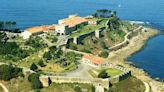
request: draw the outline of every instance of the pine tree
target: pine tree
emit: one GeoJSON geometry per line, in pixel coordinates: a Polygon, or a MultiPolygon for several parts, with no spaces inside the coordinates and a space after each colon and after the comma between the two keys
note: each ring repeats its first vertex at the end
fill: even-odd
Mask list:
{"type": "Polygon", "coordinates": [[[33,63],[30,68],[30,69],[34,71],[38,69],[38,66],[37,68],[36,64],[33,63]]]}

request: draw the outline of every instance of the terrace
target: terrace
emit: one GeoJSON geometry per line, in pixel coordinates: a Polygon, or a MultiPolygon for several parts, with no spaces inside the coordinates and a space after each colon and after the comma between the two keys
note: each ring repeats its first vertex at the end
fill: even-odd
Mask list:
{"type": "MultiPolygon", "coordinates": [[[[79,37],[81,35],[87,34],[96,30],[104,26],[108,19],[104,18],[102,19],[101,19],[98,25],[88,25],[83,27],[79,29],[75,32],[70,35],[70,38],[79,37]]],[[[97,20],[99,20],[98,18],[97,20]]],[[[95,20],[95,19],[94,18],[94,20],[95,20]]]]}

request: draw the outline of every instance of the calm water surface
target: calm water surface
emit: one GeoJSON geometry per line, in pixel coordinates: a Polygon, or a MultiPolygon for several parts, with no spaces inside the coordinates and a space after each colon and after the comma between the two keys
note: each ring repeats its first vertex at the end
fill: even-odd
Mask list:
{"type": "MultiPolygon", "coordinates": [[[[95,10],[104,8],[109,9],[116,10],[121,18],[121,19],[132,20],[148,22],[153,26],[163,31],[164,27],[164,1],[162,0],[109,0],[0,0],[0,20],[6,21],[9,20],[16,21],[17,23],[17,27],[23,29],[28,27],[46,24],[53,24],[57,23],[57,20],[66,17],[70,14],[77,14],[83,16],[89,15],[90,14],[94,12],[95,10]]],[[[145,49],[130,58],[129,59],[133,61],[137,64],[138,67],[141,67],[147,71],[154,77],[159,77],[164,78],[164,36],[160,35],[150,40],[147,45],[145,49]]]]}

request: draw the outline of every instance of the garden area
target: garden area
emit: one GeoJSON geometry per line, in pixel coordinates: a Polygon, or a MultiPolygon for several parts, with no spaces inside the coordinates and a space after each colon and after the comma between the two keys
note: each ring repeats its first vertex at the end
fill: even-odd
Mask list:
{"type": "Polygon", "coordinates": [[[43,62],[45,65],[46,66],[41,66],[40,69],[41,70],[55,72],[62,72],[69,71],[73,70],[77,68],[77,59],[78,61],[77,57],[80,55],[78,55],[73,52],[65,52],[60,49],[62,48],[56,48],[56,46],[53,46],[49,48],[49,51],[45,52],[43,55],[43,62]]]}
{"type": "Polygon", "coordinates": [[[78,37],[81,35],[89,33],[94,31],[100,28],[105,26],[105,22],[106,23],[108,19],[106,18],[99,18],[101,19],[95,18],[98,20],[100,20],[98,25],[88,25],[84,26],[81,28],[77,30],[75,30],[77,31],[73,33],[69,36],[71,37],[69,38],[78,37]]]}
{"type": "Polygon", "coordinates": [[[57,35],[56,35],[53,33],[47,33],[46,35],[46,39],[52,43],[54,43],[58,41],[57,35]]]}
{"type": "Polygon", "coordinates": [[[0,43],[0,48],[1,46],[0,51],[0,57],[1,61],[0,59],[1,62],[6,61],[4,62],[9,61],[14,61],[17,62],[15,61],[20,60],[28,56],[28,54],[29,56],[28,51],[24,50],[21,48],[19,46],[16,42],[7,42],[9,38],[8,38],[6,33],[4,32],[0,32],[0,40],[1,38],[0,43]]]}
{"type": "Polygon", "coordinates": [[[32,54],[33,54],[38,51],[46,47],[46,45],[41,38],[37,36],[33,37],[29,37],[31,38],[25,41],[22,41],[22,38],[19,36],[14,36],[10,38],[9,38],[5,32],[0,32],[0,40],[1,38],[0,45],[0,61],[2,62],[4,61],[8,63],[10,62],[11,63],[19,63],[17,62],[21,61],[26,58],[32,54]]]}
{"type": "Polygon", "coordinates": [[[76,54],[73,52],[65,52],[60,49],[62,48],[56,48],[56,46],[51,46],[53,47],[45,48],[43,49],[38,52],[31,55],[19,63],[20,66],[26,67],[30,68],[30,69],[35,71],[56,72],[64,72],[73,70],[77,68],[77,61],[81,55],[76,54]]]}

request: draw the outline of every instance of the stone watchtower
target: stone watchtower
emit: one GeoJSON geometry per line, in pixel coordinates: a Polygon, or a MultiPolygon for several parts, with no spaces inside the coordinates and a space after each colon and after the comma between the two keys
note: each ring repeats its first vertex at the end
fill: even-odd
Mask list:
{"type": "Polygon", "coordinates": [[[39,79],[43,86],[44,87],[48,87],[51,83],[51,81],[49,77],[47,76],[40,76],[39,79]]]}

